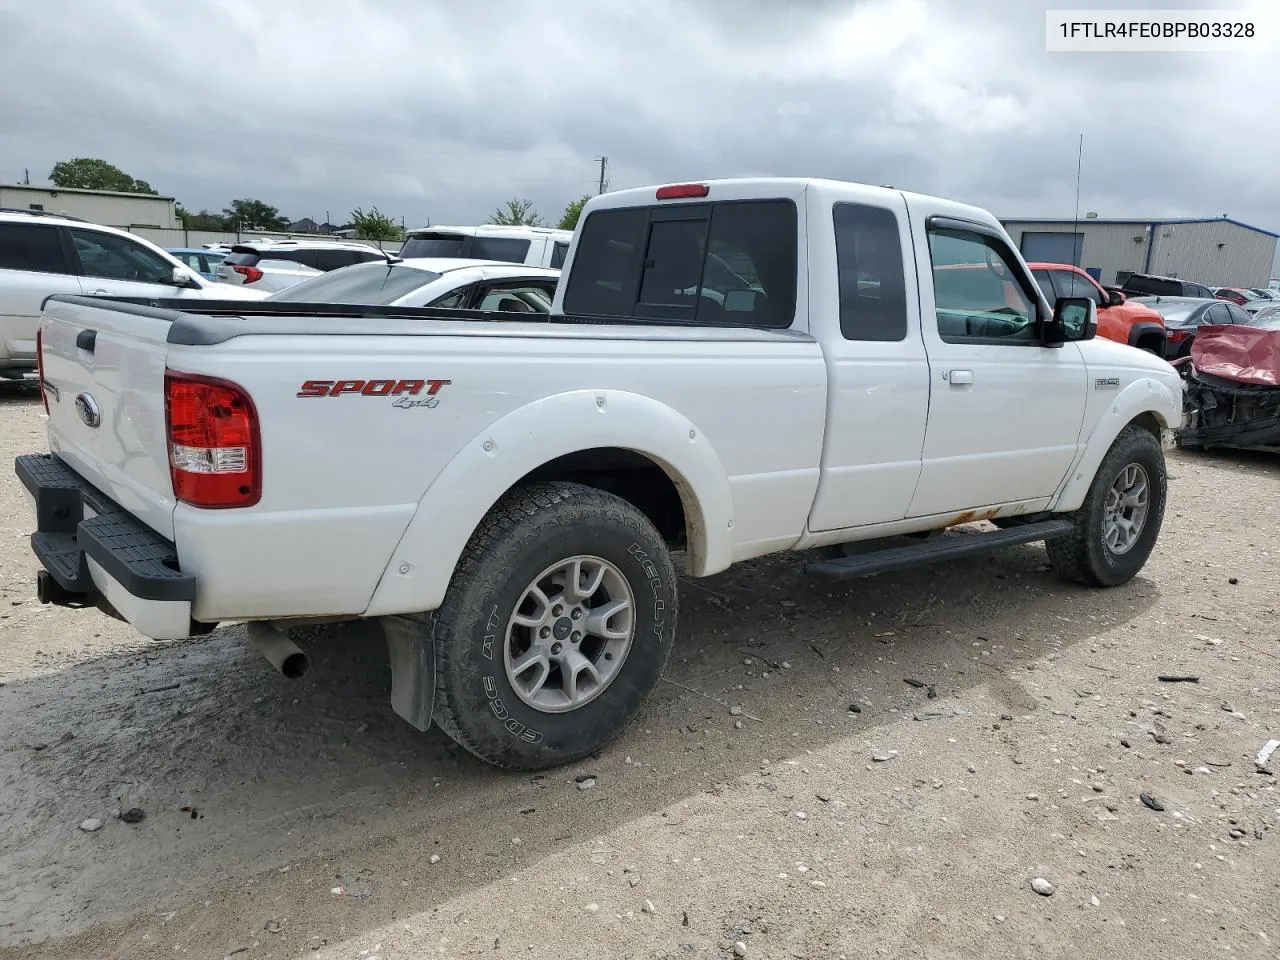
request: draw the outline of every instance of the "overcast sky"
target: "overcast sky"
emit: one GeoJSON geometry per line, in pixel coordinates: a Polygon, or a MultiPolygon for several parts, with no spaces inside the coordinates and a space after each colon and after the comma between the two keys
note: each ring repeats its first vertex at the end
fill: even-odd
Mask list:
{"type": "MultiPolygon", "coordinates": [[[[551,221],[573,197],[595,190],[602,153],[614,188],[683,179],[749,175],[816,175],[893,185],[979,203],[1002,216],[1072,217],[1075,207],[1077,136],[1084,134],[1081,208],[1106,217],[1230,216],[1280,232],[1280,48],[1268,54],[1070,54],[1045,52],[1044,9],[1076,5],[1029,0],[554,0],[478,0],[0,0],[0,181],[44,183],[55,161],[80,156],[103,157],[192,209],[222,209],[232,198],[253,197],[278,206],[287,217],[345,222],[352,208],[376,206],[408,224],[481,222],[508,196],[525,196],[551,221]]],[[[1075,2],[1098,8],[1262,8],[1264,0],[1075,2]]]]}

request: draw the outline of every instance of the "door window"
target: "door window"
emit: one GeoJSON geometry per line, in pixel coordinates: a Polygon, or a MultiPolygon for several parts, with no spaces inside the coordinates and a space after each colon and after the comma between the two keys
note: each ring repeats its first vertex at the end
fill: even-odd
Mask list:
{"type": "Polygon", "coordinates": [[[905,278],[897,218],[891,210],[855,203],[836,203],[833,210],[839,284],[841,334],[848,340],[894,342],[906,340],[908,330],[905,278]]]}
{"type": "Polygon", "coordinates": [[[162,257],[138,243],[120,236],[73,228],[71,233],[85,275],[98,278],[145,283],[166,283],[172,278],[173,265],[162,257]]]}
{"type": "Polygon", "coordinates": [[[1055,289],[1053,275],[1054,271],[1032,270],[1033,277],[1048,303],[1051,309],[1056,303],[1058,294],[1055,289]]]}
{"type": "Polygon", "coordinates": [[[460,309],[465,307],[470,295],[474,291],[474,286],[469,285],[429,304],[427,306],[438,308],[455,309],[460,309]]]}
{"type": "Polygon", "coordinates": [[[554,293],[554,284],[520,282],[507,284],[496,284],[487,288],[478,307],[481,310],[520,313],[549,313],[554,293]]]}
{"type": "Polygon", "coordinates": [[[2,223],[0,227],[0,269],[64,274],[69,272],[57,228],[52,226],[17,223],[2,223]]]}
{"type": "Polygon", "coordinates": [[[550,267],[558,269],[562,267],[568,252],[569,244],[562,242],[554,242],[550,263],[550,267]]]}
{"type": "Polygon", "coordinates": [[[1036,301],[1022,286],[1014,257],[1005,245],[993,237],[960,229],[938,228],[928,231],[938,329],[941,340],[951,343],[978,343],[1000,345],[1034,345],[1040,343],[1036,321],[1036,301]]]}
{"type": "Polygon", "coordinates": [[[1104,306],[1101,292],[1097,286],[1086,278],[1072,272],[1063,270],[1057,271],[1056,284],[1062,298],[1087,298],[1093,300],[1098,307],[1104,306]]]}

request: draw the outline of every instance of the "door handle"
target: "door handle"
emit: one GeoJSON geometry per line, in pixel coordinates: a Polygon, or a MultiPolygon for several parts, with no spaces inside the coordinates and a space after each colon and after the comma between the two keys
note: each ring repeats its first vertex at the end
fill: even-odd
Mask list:
{"type": "Polygon", "coordinates": [[[105,295],[109,292],[105,289],[97,289],[90,292],[94,295],[105,295]]]}
{"type": "Polygon", "coordinates": [[[946,372],[944,378],[948,380],[950,384],[954,386],[963,385],[970,385],[974,383],[973,372],[970,370],[955,369],[946,372]]]}
{"type": "Polygon", "coordinates": [[[84,329],[77,334],[76,339],[76,346],[80,349],[92,354],[96,346],[96,339],[97,331],[92,329],[84,329]]]}

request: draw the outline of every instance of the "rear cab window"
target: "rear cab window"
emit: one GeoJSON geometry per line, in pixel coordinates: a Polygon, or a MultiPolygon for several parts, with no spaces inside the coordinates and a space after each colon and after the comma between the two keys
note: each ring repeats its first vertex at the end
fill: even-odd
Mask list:
{"type": "Polygon", "coordinates": [[[584,218],[573,269],[568,275],[564,298],[565,313],[674,323],[783,329],[793,325],[797,293],[798,213],[791,200],[770,199],[669,204],[598,210],[584,218]]]}
{"type": "Polygon", "coordinates": [[[834,204],[833,213],[839,282],[840,326],[842,334],[847,340],[894,342],[906,340],[908,326],[905,275],[897,216],[889,209],[850,202],[834,204]]]}
{"type": "Polygon", "coordinates": [[[1178,281],[1139,276],[1132,276],[1125,280],[1122,289],[1126,294],[1136,294],[1160,296],[1179,296],[1183,294],[1183,285],[1178,281]]]}

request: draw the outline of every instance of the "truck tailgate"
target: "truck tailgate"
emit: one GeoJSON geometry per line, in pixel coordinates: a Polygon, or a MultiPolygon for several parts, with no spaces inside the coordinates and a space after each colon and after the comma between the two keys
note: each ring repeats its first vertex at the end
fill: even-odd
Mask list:
{"type": "Polygon", "coordinates": [[[165,538],[172,540],[174,500],[168,460],[164,398],[164,378],[169,320],[131,311],[127,305],[107,302],[102,307],[90,306],[82,299],[63,301],[53,298],[46,302],[42,327],[42,358],[49,412],[49,449],[99,490],[165,538]]]}

